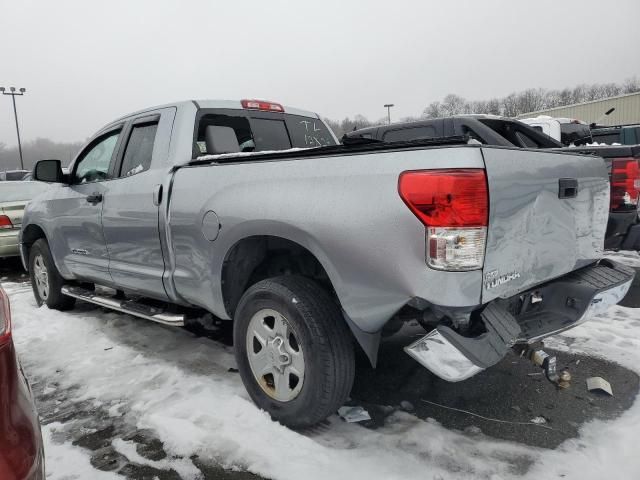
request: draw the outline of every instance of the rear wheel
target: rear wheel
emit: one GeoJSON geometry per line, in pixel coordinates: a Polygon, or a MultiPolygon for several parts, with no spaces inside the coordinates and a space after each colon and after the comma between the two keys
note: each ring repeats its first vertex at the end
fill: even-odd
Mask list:
{"type": "Polygon", "coordinates": [[[64,283],[64,279],[60,275],[53,261],[48,244],[45,239],[38,239],[32,246],[30,250],[29,261],[29,273],[35,298],[38,305],[46,304],[49,308],[61,310],[66,310],[72,308],[75,303],[75,299],[62,294],[61,290],[64,283]]]}
{"type": "Polygon", "coordinates": [[[352,387],[354,375],[354,353],[351,337],[337,304],[318,284],[304,277],[284,276],[258,282],[245,292],[236,311],[234,325],[234,341],[236,358],[242,379],[253,401],[279,422],[293,428],[302,428],[316,424],[335,412],[345,401],[352,387]]]}

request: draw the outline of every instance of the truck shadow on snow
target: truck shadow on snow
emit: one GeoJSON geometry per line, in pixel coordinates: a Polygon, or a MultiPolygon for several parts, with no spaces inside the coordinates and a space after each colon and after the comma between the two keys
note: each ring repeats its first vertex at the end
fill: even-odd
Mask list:
{"type": "MultiPolygon", "coordinates": [[[[404,352],[403,347],[426,333],[418,325],[405,327],[401,332],[382,342],[377,369],[372,369],[362,354],[358,359],[355,383],[351,393],[350,404],[364,406],[373,419],[362,423],[365,428],[376,429],[384,425],[388,417],[398,410],[405,411],[424,420],[434,419],[446,428],[464,431],[470,435],[480,434],[543,448],[555,448],[565,440],[577,437],[580,427],[585,423],[595,419],[609,420],[617,417],[632,406],[640,390],[640,377],[633,372],[617,364],[599,358],[547,350],[557,356],[559,371],[567,370],[573,375],[569,388],[561,389],[547,380],[542,371],[527,360],[511,354],[495,366],[463,382],[453,383],[442,380],[421,366],[404,352]],[[586,391],[586,378],[598,376],[608,379],[614,391],[614,396],[586,391]]],[[[232,345],[231,332],[224,331],[214,335],[196,332],[228,346],[232,345]]]]}
{"type": "Polygon", "coordinates": [[[367,407],[372,419],[366,426],[373,429],[385,424],[387,416],[397,409],[406,410],[424,420],[434,419],[446,428],[464,431],[471,435],[483,433],[492,437],[544,448],[555,448],[567,439],[576,437],[581,426],[592,419],[608,420],[616,417],[632,406],[640,388],[640,379],[635,373],[611,362],[598,358],[546,350],[557,355],[559,371],[566,369],[573,375],[569,388],[560,389],[546,379],[541,370],[528,361],[513,354],[508,355],[498,364],[463,382],[449,383],[435,376],[404,353],[402,347],[424,333],[420,327],[412,327],[382,343],[379,363],[375,371],[361,362],[352,393],[352,403],[367,407]],[[586,391],[586,377],[600,376],[611,382],[614,396],[586,391]]]}

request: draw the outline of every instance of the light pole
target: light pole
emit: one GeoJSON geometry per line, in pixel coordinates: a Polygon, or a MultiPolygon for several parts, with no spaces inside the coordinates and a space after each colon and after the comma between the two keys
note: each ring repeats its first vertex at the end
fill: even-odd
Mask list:
{"type": "Polygon", "coordinates": [[[6,91],[5,87],[0,87],[0,92],[4,95],[12,95],[13,106],[15,121],[18,143],[19,154],[20,162],[20,166],[22,170],[24,170],[24,166],[19,127],[16,105],[15,96],[22,96],[26,92],[26,88],[19,88],[19,92],[16,92],[16,87],[10,87],[9,92],[6,91]]]}
{"type": "Polygon", "coordinates": [[[385,104],[384,107],[387,108],[388,112],[388,124],[390,124],[391,123],[390,108],[394,106],[394,104],[385,104]]]}

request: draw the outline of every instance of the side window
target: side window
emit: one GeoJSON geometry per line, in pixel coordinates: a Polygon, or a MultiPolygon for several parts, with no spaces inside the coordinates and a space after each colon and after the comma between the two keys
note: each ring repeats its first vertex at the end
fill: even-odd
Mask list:
{"type": "Polygon", "coordinates": [[[82,155],[75,168],[73,176],[73,184],[79,184],[100,181],[109,179],[109,170],[114,151],[121,131],[116,131],[108,134],[94,142],[82,155]]]}
{"type": "Polygon", "coordinates": [[[383,137],[383,141],[388,142],[410,141],[422,139],[433,138],[437,136],[435,128],[431,126],[419,126],[421,127],[416,127],[392,130],[385,133],[383,137]]]}
{"type": "Polygon", "coordinates": [[[127,177],[150,169],[154,144],[158,123],[152,123],[134,124],[128,139],[119,174],[119,177],[127,177]]]}

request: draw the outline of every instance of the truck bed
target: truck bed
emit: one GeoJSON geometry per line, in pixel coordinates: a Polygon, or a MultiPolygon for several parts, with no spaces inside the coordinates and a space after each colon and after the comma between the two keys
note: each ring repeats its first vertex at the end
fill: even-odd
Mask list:
{"type": "Polygon", "coordinates": [[[326,271],[348,317],[365,332],[376,332],[399,309],[413,301],[471,310],[499,296],[508,296],[593,262],[601,256],[608,203],[607,175],[601,158],[512,148],[462,145],[463,137],[394,144],[373,143],[356,146],[339,146],[300,151],[218,156],[196,160],[175,172],[169,214],[175,269],[172,275],[177,293],[188,302],[199,304],[222,318],[230,318],[221,291],[211,287],[220,281],[226,254],[241,239],[252,236],[274,236],[295,242],[314,254],[326,271]],[[437,271],[425,266],[425,229],[398,196],[398,179],[401,172],[437,168],[487,169],[490,204],[487,246],[484,268],[465,272],[437,271]],[[202,236],[202,213],[213,211],[220,222],[220,234],[213,243],[202,236]],[[580,187],[574,198],[558,199],[558,180],[569,176],[578,179],[580,187]],[[195,205],[193,192],[199,192],[195,205]],[[493,287],[489,279],[498,279],[493,287]]]}

